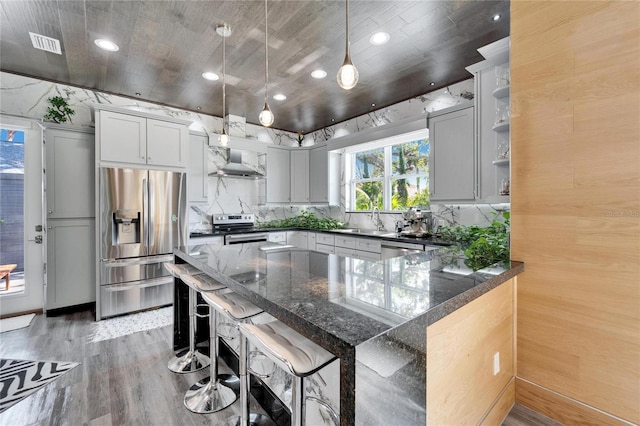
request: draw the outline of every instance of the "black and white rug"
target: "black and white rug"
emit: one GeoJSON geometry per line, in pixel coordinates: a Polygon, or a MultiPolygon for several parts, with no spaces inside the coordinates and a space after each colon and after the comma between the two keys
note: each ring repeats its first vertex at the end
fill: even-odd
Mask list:
{"type": "Polygon", "coordinates": [[[70,362],[44,361],[33,361],[4,359],[0,359],[0,414],[4,411],[41,388],[77,366],[80,363],[70,362]]]}

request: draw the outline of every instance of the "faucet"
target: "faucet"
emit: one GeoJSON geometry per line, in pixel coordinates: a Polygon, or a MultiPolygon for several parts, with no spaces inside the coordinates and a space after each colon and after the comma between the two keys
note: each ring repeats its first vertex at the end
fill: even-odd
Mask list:
{"type": "Polygon", "coordinates": [[[371,216],[370,216],[372,220],[377,228],[378,231],[383,231],[385,230],[384,223],[381,221],[380,216],[380,211],[378,207],[374,206],[372,209],[371,216]],[[377,219],[374,220],[374,216],[377,211],[377,219]]]}

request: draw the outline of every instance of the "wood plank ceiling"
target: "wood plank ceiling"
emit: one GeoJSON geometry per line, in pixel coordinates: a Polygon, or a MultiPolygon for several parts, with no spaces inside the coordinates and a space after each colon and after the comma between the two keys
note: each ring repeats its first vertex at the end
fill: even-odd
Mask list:
{"type": "MultiPolygon", "coordinates": [[[[247,117],[247,122],[256,123],[264,102],[264,3],[260,1],[122,1],[90,0],[46,1],[1,1],[0,70],[141,99],[218,116],[222,116],[222,84],[202,79],[203,71],[222,72],[222,38],[215,33],[216,24],[226,22],[234,32],[227,40],[227,113],[247,117]],[[32,48],[29,31],[60,40],[62,56],[32,48]],[[93,42],[98,38],[108,38],[120,46],[119,52],[101,51],[93,42]]],[[[337,86],[335,77],[345,55],[345,1],[269,1],[269,94],[283,93],[288,98],[284,101],[268,100],[276,118],[273,128],[306,133],[446,86],[470,77],[464,67],[483,59],[475,49],[509,35],[509,1],[392,1],[350,0],[350,30],[352,58],[360,73],[360,82],[349,92],[337,86]],[[385,31],[392,37],[387,44],[379,46],[370,44],[369,37],[377,31],[385,31]],[[329,74],[322,80],[313,79],[309,73],[319,67],[329,74]],[[503,16],[496,23],[491,18],[496,14],[503,16]]]]}

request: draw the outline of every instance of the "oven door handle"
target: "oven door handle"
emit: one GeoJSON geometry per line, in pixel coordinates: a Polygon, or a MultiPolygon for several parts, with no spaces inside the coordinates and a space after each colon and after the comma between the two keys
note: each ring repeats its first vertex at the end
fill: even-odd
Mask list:
{"type": "Polygon", "coordinates": [[[225,235],[225,245],[242,243],[243,242],[267,241],[268,233],[250,233],[248,234],[235,234],[225,235]]]}

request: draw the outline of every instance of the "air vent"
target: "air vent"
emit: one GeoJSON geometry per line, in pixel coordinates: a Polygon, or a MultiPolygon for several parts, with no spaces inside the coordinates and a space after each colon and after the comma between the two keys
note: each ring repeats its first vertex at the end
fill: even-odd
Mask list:
{"type": "Polygon", "coordinates": [[[29,32],[31,38],[32,44],[34,48],[61,55],[62,54],[59,40],[41,35],[29,32]]]}

